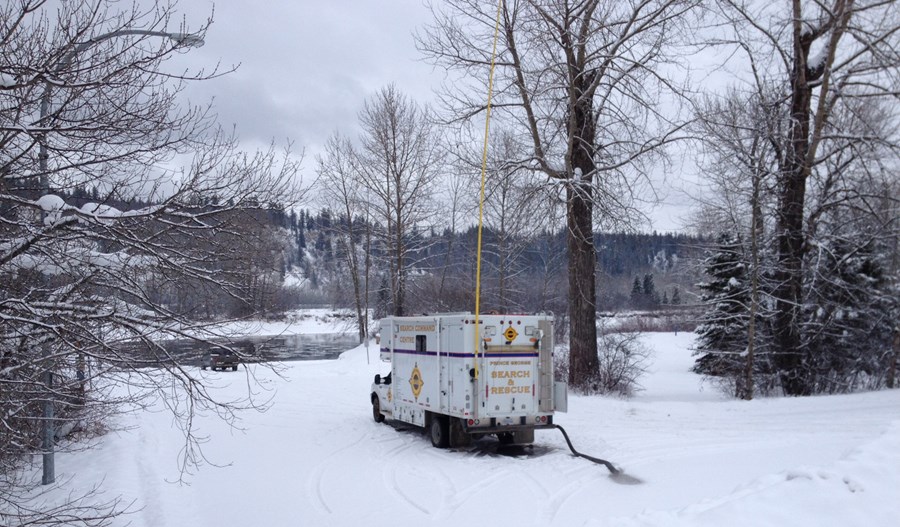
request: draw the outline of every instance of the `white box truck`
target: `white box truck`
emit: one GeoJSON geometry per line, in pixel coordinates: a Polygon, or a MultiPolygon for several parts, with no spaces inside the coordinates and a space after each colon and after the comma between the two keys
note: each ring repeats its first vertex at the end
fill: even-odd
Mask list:
{"type": "Polygon", "coordinates": [[[533,443],[535,429],[552,428],[554,411],[566,411],[566,384],[553,379],[553,318],[549,315],[483,315],[479,317],[477,338],[475,316],[469,313],[450,313],[427,316],[387,317],[381,320],[379,339],[381,359],[390,362],[390,371],[386,376],[376,375],[371,391],[374,420],[380,422],[387,418],[423,427],[436,447],[443,448],[468,444],[472,438],[495,433],[502,442],[520,444],[533,443]]]}

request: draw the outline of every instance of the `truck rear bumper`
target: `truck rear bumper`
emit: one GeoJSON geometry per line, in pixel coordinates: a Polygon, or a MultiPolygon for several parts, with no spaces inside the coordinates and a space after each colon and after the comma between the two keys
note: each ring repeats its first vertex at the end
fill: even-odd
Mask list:
{"type": "Polygon", "coordinates": [[[546,422],[534,422],[533,417],[530,419],[524,416],[513,420],[511,423],[505,423],[503,419],[493,418],[479,420],[481,424],[469,424],[468,420],[463,420],[463,431],[470,434],[487,434],[494,433],[513,432],[519,430],[529,430],[550,429],[554,428],[552,416],[547,416],[546,422]]]}

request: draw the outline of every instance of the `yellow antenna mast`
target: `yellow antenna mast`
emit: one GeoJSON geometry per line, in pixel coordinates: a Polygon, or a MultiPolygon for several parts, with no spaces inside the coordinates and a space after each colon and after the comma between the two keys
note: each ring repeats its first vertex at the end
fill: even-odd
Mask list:
{"type": "Polygon", "coordinates": [[[474,360],[475,379],[479,377],[478,355],[480,348],[480,303],[482,236],[483,224],[483,213],[485,189],[487,157],[488,153],[491,105],[496,54],[503,0],[498,0],[494,37],[490,68],[487,101],[481,175],[477,240],[476,275],[475,308],[475,345],[474,360]]]}

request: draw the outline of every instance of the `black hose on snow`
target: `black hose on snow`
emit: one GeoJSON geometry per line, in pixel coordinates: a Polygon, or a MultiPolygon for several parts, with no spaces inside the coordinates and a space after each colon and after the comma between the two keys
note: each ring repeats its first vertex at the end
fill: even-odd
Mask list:
{"type": "Polygon", "coordinates": [[[575,449],[567,433],[562,426],[555,424],[553,426],[561,431],[571,451],[575,456],[587,459],[595,463],[605,465],[608,470],[614,475],[621,473],[621,470],[616,467],[609,461],[580,453],[575,449]]]}

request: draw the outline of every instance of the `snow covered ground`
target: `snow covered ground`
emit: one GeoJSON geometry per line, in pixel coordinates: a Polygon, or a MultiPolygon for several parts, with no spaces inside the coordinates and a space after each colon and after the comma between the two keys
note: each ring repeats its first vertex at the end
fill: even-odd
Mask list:
{"type": "Polygon", "coordinates": [[[215,331],[225,335],[236,335],[240,336],[251,335],[269,336],[280,335],[313,334],[356,333],[355,313],[349,310],[323,309],[307,309],[288,312],[283,320],[271,321],[250,320],[246,321],[235,321],[215,326],[215,331]]]}
{"type": "MultiPolygon", "coordinates": [[[[132,513],[118,520],[136,526],[259,526],[462,525],[769,526],[900,526],[900,390],[844,396],[766,399],[744,402],[727,400],[689,373],[691,334],[649,334],[645,341],[656,351],[653,370],[643,382],[646,390],[632,399],[569,396],[569,413],[556,416],[581,452],[612,460],[645,483],[625,486],[610,478],[606,469],[570,455],[558,431],[538,431],[533,449],[500,450],[494,439],[485,439],[464,450],[438,450],[416,429],[373,422],[368,397],[372,375],[384,371],[373,344],[368,365],[364,347],[346,352],[340,360],[288,363],[282,379],[257,366],[256,375],[274,384],[270,410],[244,414],[238,431],[209,415],[198,419],[199,432],[211,436],[204,447],[209,463],[180,485],[177,462],[183,438],[166,411],[146,411],[121,418],[120,425],[128,430],[107,434],[93,450],[56,458],[61,481],[71,478],[60,494],[100,482],[110,498],[118,493],[135,502],[132,513]]],[[[206,374],[223,396],[238,396],[248,389],[244,371],[206,374]]]]}

